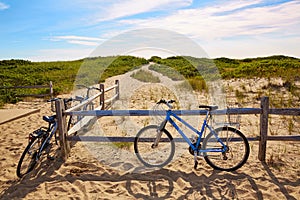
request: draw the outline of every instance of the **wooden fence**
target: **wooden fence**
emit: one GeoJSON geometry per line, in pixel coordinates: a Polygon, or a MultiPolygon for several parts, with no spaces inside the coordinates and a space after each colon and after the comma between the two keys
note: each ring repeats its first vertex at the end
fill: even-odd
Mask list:
{"type": "Polygon", "coordinates": [[[87,105],[93,103],[98,97],[99,99],[99,105],[95,107],[92,111],[93,112],[100,111],[106,109],[105,104],[111,103],[110,104],[119,99],[119,82],[120,81],[116,80],[114,85],[108,88],[104,89],[104,84],[100,84],[99,86],[100,92],[83,101],[79,104],[65,111],[65,107],[62,99],[60,99],[56,100],[55,104],[58,123],[59,138],[61,149],[61,154],[63,158],[66,158],[70,150],[70,146],[67,137],[78,131],[82,128],[89,124],[95,117],[94,115],[90,115],[88,116],[86,115],[82,118],[69,130],[67,130],[67,128],[66,117],[68,113],[77,112],[87,112],[85,111],[77,111],[80,110],[87,105]],[[115,92],[113,96],[109,99],[105,100],[105,93],[112,90],[115,89],[115,92]]]}
{"type": "MultiPolygon", "coordinates": [[[[79,111],[69,110],[65,111],[62,109],[63,105],[61,101],[56,101],[57,109],[57,116],[59,116],[58,124],[59,128],[60,135],[62,148],[62,155],[65,160],[69,152],[64,149],[68,146],[68,141],[80,141],[107,142],[108,140],[112,142],[133,142],[135,137],[112,137],[90,136],[68,136],[66,131],[65,118],[67,115],[78,116],[92,116],[96,117],[111,116],[147,116],[154,115],[152,110],[103,110],[83,111],[79,111]]],[[[259,141],[259,152],[258,157],[260,161],[265,162],[266,154],[267,140],[288,141],[300,141],[300,135],[296,136],[268,136],[268,118],[270,114],[277,115],[287,115],[300,116],[300,109],[289,108],[285,109],[269,109],[269,97],[261,97],[261,108],[233,108],[220,110],[216,110],[211,113],[214,115],[239,114],[260,114],[260,135],[256,137],[248,138],[249,141],[259,141]]],[[[206,115],[206,111],[202,110],[173,110],[178,115],[206,115]]],[[[182,141],[182,138],[174,138],[175,141],[180,142],[182,141]]],[[[155,115],[160,115],[163,113],[156,112],[155,115]]],[[[119,95],[119,93],[115,95],[119,95]]]]}
{"type": "Polygon", "coordinates": [[[5,93],[7,97],[8,93],[9,90],[24,89],[36,89],[49,88],[49,93],[41,94],[17,94],[13,96],[18,97],[38,97],[53,96],[53,85],[51,80],[49,83],[49,85],[42,85],[26,86],[11,86],[5,87],[7,86],[1,86],[0,89],[5,90],[5,93]]]}

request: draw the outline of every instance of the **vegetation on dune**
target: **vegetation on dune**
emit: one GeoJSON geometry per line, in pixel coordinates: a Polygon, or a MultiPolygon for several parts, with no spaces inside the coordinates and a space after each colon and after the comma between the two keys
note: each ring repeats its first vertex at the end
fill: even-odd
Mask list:
{"type": "Polygon", "coordinates": [[[219,77],[228,79],[235,78],[244,78],[263,77],[267,78],[274,77],[280,77],[288,79],[292,78],[292,79],[296,80],[300,79],[300,59],[291,57],[284,56],[278,55],[280,56],[274,56],[258,58],[237,59],[221,58],[212,59],[202,58],[196,58],[185,56],[184,58],[183,56],[171,57],[163,59],[156,56],[152,57],[149,61],[154,62],[161,65],[161,69],[152,69],[161,72],[166,75],[170,74],[170,79],[172,76],[172,70],[174,70],[186,78],[189,78],[201,75],[204,79],[209,80],[213,78],[219,78],[219,77]],[[171,71],[166,72],[165,66],[169,67],[171,71]]]}
{"type": "Polygon", "coordinates": [[[114,76],[123,74],[131,70],[136,69],[149,62],[143,58],[139,58],[131,56],[108,56],[110,57],[105,57],[89,58],[85,59],[81,65],[76,77],[76,84],[80,84],[89,85],[97,84],[103,82],[108,78],[114,76]]]}
{"type": "Polygon", "coordinates": [[[216,59],[214,60],[219,69],[221,74],[223,78],[244,78],[263,77],[268,78],[277,77],[281,77],[285,79],[291,79],[295,80],[300,78],[300,59],[284,56],[269,56],[271,57],[255,58],[251,58],[239,60],[228,59],[222,58],[216,59]]]}
{"type": "Polygon", "coordinates": [[[267,78],[280,77],[290,85],[291,90],[293,90],[295,86],[293,81],[300,80],[300,59],[296,58],[278,55],[280,56],[274,56],[258,58],[236,59],[223,58],[210,59],[204,58],[182,57],[184,56],[171,57],[163,59],[156,56],[153,57],[148,61],[157,63],[158,65],[153,65],[151,69],[159,72],[169,77],[174,80],[179,80],[180,74],[190,83],[194,90],[206,90],[206,81],[214,80],[220,78],[226,79],[239,78],[252,78],[256,77],[263,78],[261,77],[267,78]]]}
{"type": "Polygon", "coordinates": [[[131,76],[131,77],[143,82],[156,83],[160,83],[160,81],[159,77],[153,75],[151,72],[143,70],[138,70],[140,71],[134,72],[131,76]]]}
{"type": "MultiPolygon", "coordinates": [[[[106,57],[88,58],[83,60],[69,61],[45,62],[34,62],[22,60],[6,60],[0,61],[0,87],[6,87],[28,85],[48,85],[51,80],[53,83],[55,95],[70,92],[75,84],[82,84],[89,85],[103,82],[106,78],[124,73],[130,70],[134,69],[149,62],[146,59],[133,57],[134,56],[115,56],[113,57],[106,57]]],[[[10,90],[0,89],[0,106],[5,102],[15,102],[14,95],[21,94],[28,94],[28,91],[23,91],[26,89],[10,90]]],[[[36,94],[45,93],[45,89],[39,89],[36,94]]]]}
{"type": "Polygon", "coordinates": [[[154,65],[150,65],[149,68],[151,70],[156,71],[162,74],[163,75],[168,77],[174,81],[179,81],[184,80],[184,78],[179,72],[172,68],[166,65],[162,64],[152,64],[154,65]]]}
{"type": "Polygon", "coordinates": [[[203,61],[202,60],[190,57],[185,57],[179,56],[175,57],[171,57],[164,59],[159,58],[161,57],[154,56],[148,61],[158,63],[155,65],[151,65],[150,69],[154,70],[176,81],[178,80],[182,80],[186,79],[192,87],[194,90],[199,91],[206,90],[207,88],[205,79],[207,78],[206,74],[203,73],[201,74],[197,67],[197,63],[199,67],[203,67],[201,66],[199,61],[203,61]]]}
{"type": "MultiPolygon", "coordinates": [[[[156,63],[151,65],[150,69],[169,77],[173,80],[187,80],[195,91],[207,90],[207,81],[219,78],[229,79],[236,78],[246,78],[263,77],[267,78],[280,77],[285,81],[285,85],[289,90],[294,91],[297,89],[294,83],[296,80],[300,80],[300,59],[286,56],[274,56],[258,58],[237,59],[221,58],[212,59],[181,56],[171,57],[163,59],[159,57],[154,56],[148,60],[131,56],[112,56],[108,57],[102,57],[88,58],[83,60],[51,62],[34,62],[22,60],[6,60],[0,61],[0,87],[7,86],[32,85],[48,85],[50,80],[53,82],[55,94],[67,93],[70,92],[75,84],[81,84],[90,85],[102,82],[109,77],[126,73],[150,62],[156,63]]],[[[19,90],[8,90],[0,89],[0,104],[7,100],[11,102],[15,98],[8,98],[25,91],[19,90]]],[[[141,76],[137,72],[134,76],[141,76]]],[[[147,79],[147,75],[140,79],[147,79]]],[[[46,92],[42,90],[37,92],[46,92]]]]}

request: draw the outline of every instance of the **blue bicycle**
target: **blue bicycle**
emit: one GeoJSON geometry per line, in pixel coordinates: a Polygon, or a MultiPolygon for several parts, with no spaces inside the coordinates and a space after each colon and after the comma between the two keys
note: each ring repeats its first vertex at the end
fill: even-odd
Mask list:
{"type": "Polygon", "coordinates": [[[204,108],[207,112],[201,130],[199,131],[175,114],[172,110],[172,105],[170,105],[176,101],[172,100],[168,101],[164,100],[160,100],[157,104],[163,104],[167,105],[169,109],[166,112],[165,120],[159,125],[150,125],[143,128],[136,135],[134,143],[134,150],[139,160],[147,167],[162,167],[168,164],[173,158],[175,151],[175,143],[171,134],[165,129],[168,122],[174,127],[188,144],[189,146],[188,150],[194,157],[194,168],[196,169],[198,164],[197,157],[199,156],[203,156],[206,162],[214,169],[225,171],[233,171],[243,166],[246,162],[249,156],[250,148],[247,138],[238,130],[227,125],[214,129],[208,124],[208,123],[211,118],[211,111],[218,109],[218,106],[214,106],[200,105],[199,108],[204,108]],[[184,133],[172,118],[174,118],[196,133],[197,137],[191,140],[184,133]],[[207,136],[203,137],[206,129],[210,130],[207,136]]]}
{"type": "MultiPolygon", "coordinates": [[[[42,160],[42,159],[47,153],[47,159],[54,160],[54,157],[50,156],[49,154],[52,147],[51,139],[55,136],[55,142],[57,145],[57,141],[56,132],[58,127],[56,114],[51,116],[43,116],[43,120],[48,123],[48,127],[42,127],[36,130],[29,134],[28,139],[28,144],[21,156],[18,163],[16,172],[18,177],[21,178],[32,171],[36,166],[38,162],[42,160]]],[[[63,98],[65,109],[68,109],[68,103],[74,100],[72,98],[66,99],[68,98],[64,99],[63,98]]],[[[68,121],[67,131],[72,126],[71,121],[72,123],[72,117],[70,117],[68,121]]],[[[50,102],[54,102],[58,99],[56,98],[47,101],[50,102]]]]}

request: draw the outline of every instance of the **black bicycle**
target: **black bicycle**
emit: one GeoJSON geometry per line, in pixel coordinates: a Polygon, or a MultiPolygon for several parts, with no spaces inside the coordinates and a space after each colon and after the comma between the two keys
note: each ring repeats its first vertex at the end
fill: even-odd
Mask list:
{"type": "MultiPolygon", "coordinates": [[[[55,159],[49,155],[51,148],[53,145],[51,142],[52,137],[55,136],[55,142],[57,145],[57,140],[56,133],[58,126],[57,122],[56,115],[51,115],[53,116],[43,116],[43,120],[48,123],[48,127],[42,127],[36,130],[29,134],[28,140],[28,144],[21,156],[17,166],[17,168],[16,172],[18,177],[21,178],[33,170],[43,155],[47,154],[47,158],[51,160],[55,159]]],[[[68,103],[72,101],[74,99],[70,98],[68,99],[64,99],[63,98],[66,109],[68,107],[68,103]]],[[[57,98],[52,99],[48,102],[53,102],[57,100],[57,98]]],[[[69,125],[72,119],[72,118],[70,117],[68,121],[69,125]]]]}

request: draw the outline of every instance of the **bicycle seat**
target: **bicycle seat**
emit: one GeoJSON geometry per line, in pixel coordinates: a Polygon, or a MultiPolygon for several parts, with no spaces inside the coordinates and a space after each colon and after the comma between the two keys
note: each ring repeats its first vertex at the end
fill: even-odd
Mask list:
{"type": "Polygon", "coordinates": [[[55,121],[56,116],[54,115],[52,116],[43,116],[43,120],[49,123],[54,123],[55,121]]]}
{"type": "Polygon", "coordinates": [[[218,106],[212,106],[204,105],[200,105],[199,108],[202,108],[209,109],[209,111],[212,111],[218,109],[218,106]]]}

